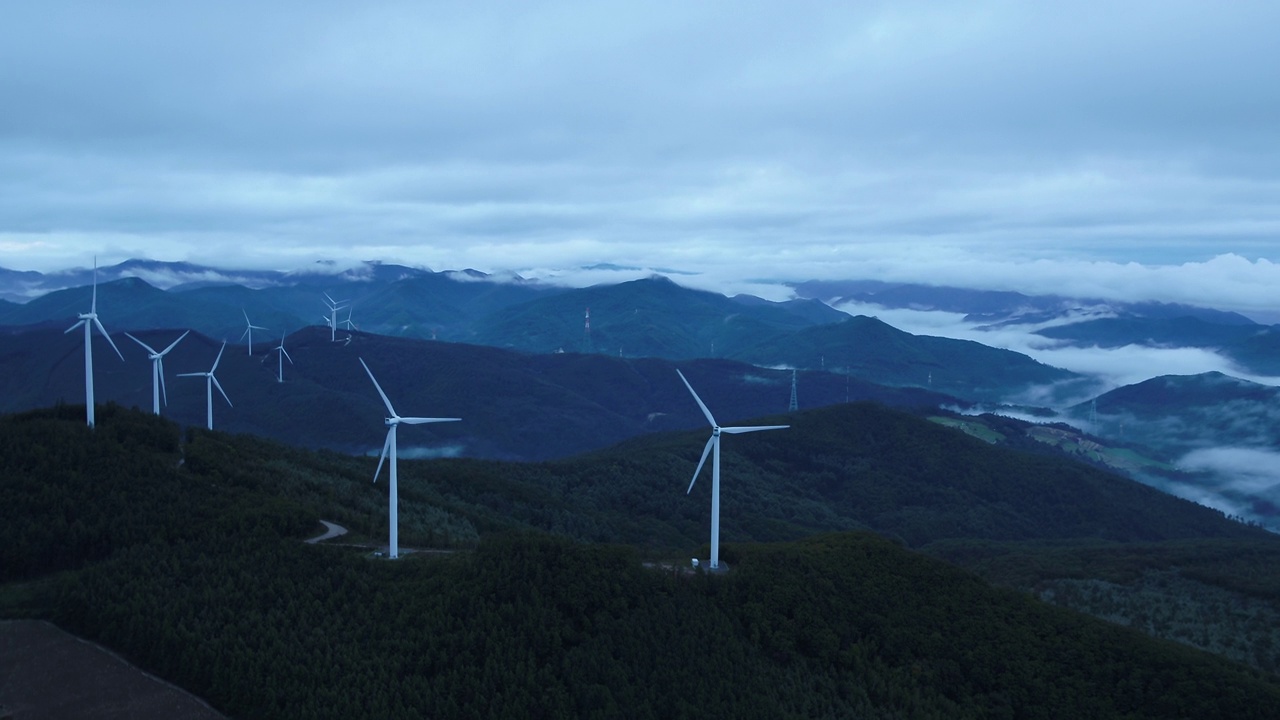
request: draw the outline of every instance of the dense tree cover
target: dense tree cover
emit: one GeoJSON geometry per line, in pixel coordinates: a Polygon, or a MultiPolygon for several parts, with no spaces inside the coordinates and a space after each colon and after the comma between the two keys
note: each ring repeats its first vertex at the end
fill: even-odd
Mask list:
{"type": "MultiPolygon", "coordinates": [[[[723,443],[722,531],[728,540],[781,540],[825,530],[868,528],[916,546],[951,538],[1014,540],[1078,538],[1141,541],[1194,537],[1268,537],[1266,533],[1225,519],[1222,514],[1099,469],[1065,460],[1049,447],[1028,439],[1022,451],[996,446],[906,413],[867,403],[856,403],[758,420],[763,423],[791,423],[789,430],[726,439],[723,443]]],[[[606,451],[555,463],[513,466],[468,464],[474,474],[503,475],[514,483],[536,485],[588,509],[612,513],[605,518],[618,524],[582,537],[661,545],[676,536],[699,536],[707,524],[710,482],[697,483],[690,498],[682,497],[706,437],[700,433],[642,437],[606,451]]]]}
{"type": "MultiPolygon", "coordinates": [[[[403,500],[413,541],[475,549],[379,562],[360,549],[303,545],[316,517],[339,519],[367,536],[385,532],[385,486],[369,483],[374,460],[292,450],[257,439],[193,430],[184,437],[169,423],[139,412],[108,406],[91,432],[73,407],[0,418],[0,550],[7,580],[64,570],[47,588],[44,614],[192,690],[236,717],[693,717],[1268,717],[1280,696],[1277,681],[1221,659],[1044,604],[867,533],[826,534],[788,544],[723,546],[730,573],[708,575],[641,563],[641,546],[673,555],[705,540],[705,505],[680,494],[702,443],[692,435],[667,436],[572,461],[535,465],[466,461],[401,463],[403,500]],[[671,484],[671,499],[656,500],[651,488],[671,484]]],[[[1090,470],[1061,471],[1046,458],[1003,451],[911,417],[859,405],[842,414],[804,413],[792,421],[825,444],[772,447],[740,443],[726,457],[726,500],[731,477],[752,491],[782,484],[760,499],[738,498],[736,532],[759,539],[806,535],[830,518],[853,525],[854,513],[816,515],[822,504],[872,493],[872,508],[954,478],[931,502],[1005,502],[1008,516],[1042,517],[1021,495],[1054,492],[1035,473],[1083,486],[1061,491],[1060,501],[1152,502],[1148,489],[1090,470]],[[853,471],[890,483],[920,477],[910,488],[843,487],[853,471]],[[825,495],[806,495],[828,473],[825,495]],[[777,512],[789,492],[791,515],[777,512]]],[[[1165,509],[1186,514],[1187,530],[1133,505],[1130,529],[1077,518],[1044,526],[1046,538],[1096,530],[1104,536],[1234,535],[1241,544],[1256,533],[1184,502],[1165,509]]],[[[1023,528],[991,510],[997,527],[1023,528]]],[[[948,527],[915,540],[951,537],[948,527]]],[[[921,501],[921,514],[944,512],[921,501]]]]}
{"type": "Polygon", "coordinates": [[[1280,694],[1276,684],[1215,658],[1041,604],[1023,595],[994,589],[974,577],[866,535],[827,536],[793,545],[736,548],[734,572],[717,577],[644,568],[628,548],[577,545],[546,536],[520,535],[486,539],[474,553],[380,564],[334,548],[308,548],[297,543],[231,540],[211,551],[200,543],[139,546],[67,579],[58,621],[97,638],[213,700],[233,715],[260,717],[533,717],[583,716],[690,717],[698,715],[745,717],[1267,717],[1280,694]]]}
{"type": "Polygon", "coordinates": [[[181,467],[184,448],[197,463],[204,452],[200,445],[181,446],[178,427],[159,418],[109,405],[99,413],[96,431],[83,426],[83,406],[4,417],[0,425],[0,581],[72,568],[110,556],[117,549],[143,543],[170,543],[189,539],[198,527],[215,526],[228,533],[245,531],[249,523],[273,523],[275,532],[303,532],[314,524],[314,514],[278,495],[267,497],[247,492],[235,474],[210,473],[197,477],[181,467]]]}
{"type": "Polygon", "coordinates": [[[1280,669],[1280,580],[1273,571],[1280,563],[1280,544],[1268,538],[1183,540],[1154,543],[997,543],[982,541],[948,541],[928,546],[928,553],[971,568],[992,582],[1029,591],[1049,601],[1226,656],[1272,672],[1280,669]]]}

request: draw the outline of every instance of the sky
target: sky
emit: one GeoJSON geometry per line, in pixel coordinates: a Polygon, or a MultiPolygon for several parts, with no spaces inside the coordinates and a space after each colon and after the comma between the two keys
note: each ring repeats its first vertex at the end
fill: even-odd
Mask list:
{"type": "Polygon", "coordinates": [[[688,284],[734,291],[780,280],[865,278],[1122,299],[1176,301],[1266,315],[1280,301],[1280,82],[1279,3],[1154,1],[938,2],[387,2],[66,2],[6,3],[0,39],[0,267],[44,271],[142,257],[233,267],[295,269],[323,260],[396,262],[439,269],[472,268],[573,282],[598,281],[603,273],[574,270],[599,263],[687,272],[688,284]]]}

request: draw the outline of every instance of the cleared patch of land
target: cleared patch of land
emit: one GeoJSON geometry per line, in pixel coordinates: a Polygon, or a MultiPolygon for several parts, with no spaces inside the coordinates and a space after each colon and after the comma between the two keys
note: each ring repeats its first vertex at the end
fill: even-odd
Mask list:
{"type": "Polygon", "coordinates": [[[0,705],[14,717],[32,720],[78,718],[149,720],[212,720],[224,717],[196,697],[172,685],[145,673],[101,647],[82,640],[44,621],[26,620],[0,621],[0,705]]]}

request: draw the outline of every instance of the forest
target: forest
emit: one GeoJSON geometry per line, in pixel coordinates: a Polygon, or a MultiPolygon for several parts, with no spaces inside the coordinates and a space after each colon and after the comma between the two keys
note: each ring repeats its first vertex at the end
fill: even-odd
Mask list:
{"type": "Polygon", "coordinates": [[[996,448],[955,431],[869,403],[791,415],[804,442],[735,444],[725,456],[725,574],[692,571],[687,560],[705,544],[707,495],[683,496],[702,442],[701,433],[675,433],[633,440],[613,449],[550,463],[441,460],[402,462],[402,543],[424,549],[396,562],[375,559],[369,550],[386,536],[386,487],[370,483],[375,459],[299,450],[248,436],[187,429],[136,410],[104,405],[94,431],[83,425],[83,407],[67,406],[0,417],[0,616],[42,617],[114,649],[138,665],[198,694],[232,717],[869,717],[873,718],[1058,717],[1272,717],[1280,687],[1273,673],[1043,602],[1034,588],[1072,577],[1123,584],[1177,567],[1181,578],[1274,604],[1275,581],[1249,579],[1278,554],[1270,535],[1128,481],[1047,455],[996,448]],[[350,544],[306,545],[321,517],[351,527],[350,544]]]}

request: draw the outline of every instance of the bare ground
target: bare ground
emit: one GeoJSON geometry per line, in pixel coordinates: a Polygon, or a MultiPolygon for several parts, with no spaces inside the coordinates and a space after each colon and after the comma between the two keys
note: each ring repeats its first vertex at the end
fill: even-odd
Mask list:
{"type": "Polygon", "coordinates": [[[75,718],[150,720],[212,720],[225,718],[200,699],[131,665],[106,649],[78,638],[45,621],[25,620],[0,621],[0,718],[8,711],[14,720],[33,720],[75,718]]]}

